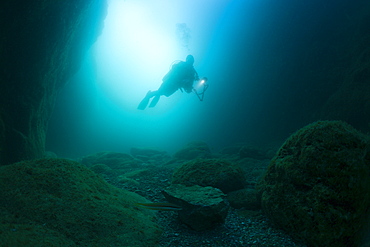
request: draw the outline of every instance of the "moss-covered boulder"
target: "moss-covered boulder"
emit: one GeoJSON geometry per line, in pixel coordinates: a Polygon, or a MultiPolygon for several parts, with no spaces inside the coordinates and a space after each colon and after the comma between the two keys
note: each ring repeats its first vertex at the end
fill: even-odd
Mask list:
{"type": "Polygon", "coordinates": [[[174,184],[182,184],[188,186],[196,185],[203,186],[210,186],[215,188],[219,188],[222,192],[227,193],[236,190],[244,188],[245,184],[245,179],[243,171],[239,166],[230,162],[226,160],[218,159],[197,159],[184,164],[175,171],[173,175],[172,182],[174,184]]]}
{"type": "Polygon", "coordinates": [[[115,188],[107,183],[99,176],[84,166],[76,162],[63,159],[42,159],[22,162],[11,165],[0,167],[0,237],[2,246],[139,246],[156,246],[160,233],[158,226],[154,223],[154,216],[152,212],[135,207],[135,202],[146,202],[144,198],[136,194],[115,188]]]}
{"type": "Polygon", "coordinates": [[[209,147],[208,144],[202,141],[194,141],[189,143],[175,153],[174,156],[175,159],[184,160],[190,160],[200,158],[210,158],[212,155],[209,147]]]}
{"type": "Polygon", "coordinates": [[[302,239],[312,246],[359,246],[362,236],[364,226],[368,217],[370,205],[370,158],[368,137],[357,131],[349,125],[340,121],[319,121],[302,128],[287,139],[271,162],[265,175],[258,185],[259,197],[261,201],[263,210],[275,223],[297,238],[302,239]]]}

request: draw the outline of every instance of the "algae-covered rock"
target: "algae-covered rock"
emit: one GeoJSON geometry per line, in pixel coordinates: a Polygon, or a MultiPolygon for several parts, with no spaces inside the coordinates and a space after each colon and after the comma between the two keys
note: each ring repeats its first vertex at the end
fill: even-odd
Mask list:
{"type": "Polygon", "coordinates": [[[178,211],[179,219],[188,226],[197,231],[202,231],[214,228],[219,224],[224,223],[226,217],[230,206],[224,201],[225,194],[218,189],[211,187],[203,187],[196,185],[187,187],[187,186],[176,184],[167,188],[162,192],[168,201],[182,207],[182,210],[178,211]]]}
{"type": "Polygon", "coordinates": [[[76,162],[63,159],[42,159],[40,160],[26,161],[6,166],[0,167],[0,217],[0,239],[3,246],[139,246],[155,246],[160,234],[158,226],[153,222],[154,218],[153,212],[136,208],[135,202],[146,202],[144,198],[134,193],[118,189],[107,183],[99,176],[84,166],[76,162]],[[36,239],[40,239],[41,232],[47,236],[45,244],[34,244],[36,239]],[[48,241],[54,244],[47,245],[48,241]],[[17,239],[21,239],[19,243],[17,239]]]}
{"type": "Polygon", "coordinates": [[[287,139],[271,162],[265,175],[258,185],[259,195],[263,210],[275,223],[297,238],[302,239],[312,246],[359,246],[361,241],[363,228],[369,212],[370,204],[370,158],[368,137],[356,130],[348,124],[338,121],[319,121],[302,128],[287,139]]]}
{"type": "Polygon", "coordinates": [[[190,160],[200,158],[210,158],[212,155],[207,143],[206,143],[202,141],[194,141],[189,143],[181,149],[177,151],[174,155],[175,160],[176,159],[185,160],[190,160]]]}
{"type": "Polygon", "coordinates": [[[0,224],[0,246],[8,247],[35,247],[33,246],[42,247],[58,247],[65,246],[72,247],[77,246],[74,242],[61,233],[52,230],[41,225],[29,224],[0,224]]]}
{"type": "Polygon", "coordinates": [[[199,159],[187,162],[180,167],[174,172],[172,180],[172,184],[182,184],[188,186],[196,185],[205,186],[211,186],[219,189],[225,193],[236,190],[244,188],[245,184],[245,177],[242,169],[237,165],[230,162],[226,160],[218,159],[199,159]]]}

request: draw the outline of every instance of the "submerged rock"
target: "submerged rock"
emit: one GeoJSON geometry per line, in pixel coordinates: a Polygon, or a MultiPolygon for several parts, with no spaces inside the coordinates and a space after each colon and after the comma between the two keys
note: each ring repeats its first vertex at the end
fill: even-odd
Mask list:
{"type": "Polygon", "coordinates": [[[219,188],[222,192],[227,193],[231,191],[238,190],[244,188],[246,183],[244,173],[242,169],[237,165],[230,162],[226,160],[220,159],[196,159],[198,160],[191,161],[184,164],[175,171],[173,175],[172,182],[174,184],[182,184],[188,186],[196,185],[205,186],[211,186],[217,188],[219,188]]]}
{"type": "Polygon", "coordinates": [[[0,167],[0,227],[1,246],[133,246],[140,247],[155,246],[160,235],[160,230],[154,222],[154,213],[147,210],[140,210],[135,206],[135,202],[146,202],[144,198],[134,193],[118,189],[107,183],[99,176],[84,166],[76,162],[63,159],[43,159],[39,160],[26,161],[6,166],[0,167]]]}
{"type": "Polygon", "coordinates": [[[175,159],[184,160],[190,160],[200,158],[211,158],[211,152],[209,147],[206,142],[200,141],[195,141],[189,143],[184,147],[175,153],[174,156],[175,159]]]}
{"type": "Polygon", "coordinates": [[[265,175],[258,185],[259,195],[263,210],[275,223],[297,238],[305,241],[311,246],[360,246],[365,225],[367,223],[370,205],[370,153],[368,137],[356,130],[348,124],[338,121],[319,121],[302,128],[287,139],[271,162],[265,175]]]}
{"type": "Polygon", "coordinates": [[[243,189],[231,192],[227,194],[227,199],[231,206],[234,208],[238,209],[243,208],[249,210],[260,210],[261,208],[260,203],[258,203],[257,198],[257,191],[254,189],[245,188],[247,189],[243,189]]]}
{"type": "Polygon", "coordinates": [[[126,168],[129,166],[136,166],[138,162],[138,161],[134,159],[131,155],[125,153],[113,152],[105,151],[107,152],[100,152],[83,157],[80,162],[85,165],[89,167],[91,167],[97,164],[103,164],[111,168],[112,169],[119,169],[126,168]]]}
{"type": "Polygon", "coordinates": [[[166,151],[162,151],[151,148],[142,148],[132,147],[130,150],[130,154],[134,157],[141,160],[145,161],[162,162],[165,160],[169,160],[170,158],[170,156],[168,156],[166,151]]]}
{"type": "Polygon", "coordinates": [[[225,195],[218,189],[211,187],[192,186],[188,187],[178,184],[172,185],[162,192],[168,201],[184,208],[178,212],[180,221],[181,221],[195,230],[200,231],[211,229],[219,224],[224,223],[226,217],[229,209],[229,205],[224,200],[225,195]]]}

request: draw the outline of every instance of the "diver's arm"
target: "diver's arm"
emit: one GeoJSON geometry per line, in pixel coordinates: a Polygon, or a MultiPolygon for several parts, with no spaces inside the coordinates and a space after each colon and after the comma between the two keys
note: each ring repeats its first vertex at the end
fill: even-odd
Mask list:
{"type": "Polygon", "coordinates": [[[191,93],[193,89],[193,80],[185,80],[187,81],[183,81],[183,85],[182,87],[187,93],[191,93]]]}
{"type": "Polygon", "coordinates": [[[199,80],[199,76],[197,72],[196,72],[194,68],[194,77],[195,79],[193,80],[198,81],[199,80]]]}

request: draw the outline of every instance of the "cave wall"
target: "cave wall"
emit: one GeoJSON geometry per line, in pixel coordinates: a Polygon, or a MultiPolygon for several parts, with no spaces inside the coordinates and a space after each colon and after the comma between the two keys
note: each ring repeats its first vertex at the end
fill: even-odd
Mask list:
{"type": "Polygon", "coordinates": [[[368,1],[361,5],[356,14],[347,17],[347,25],[343,27],[342,34],[345,38],[335,46],[338,53],[341,57],[338,64],[331,68],[331,80],[338,82],[338,89],[332,93],[318,113],[319,118],[324,119],[338,119],[343,120],[353,125],[357,128],[366,132],[370,132],[370,45],[370,34],[369,30],[370,24],[370,3],[368,1]]]}
{"type": "Polygon", "coordinates": [[[32,1],[18,0],[8,0],[0,2],[0,26],[1,30],[0,47],[0,166],[23,160],[43,157],[45,150],[45,135],[49,118],[53,108],[58,91],[78,69],[86,52],[95,41],[102,30],[107,8],[106,0],[76,0],[72,1],[52,0],[36,0],[32,1]]]}

